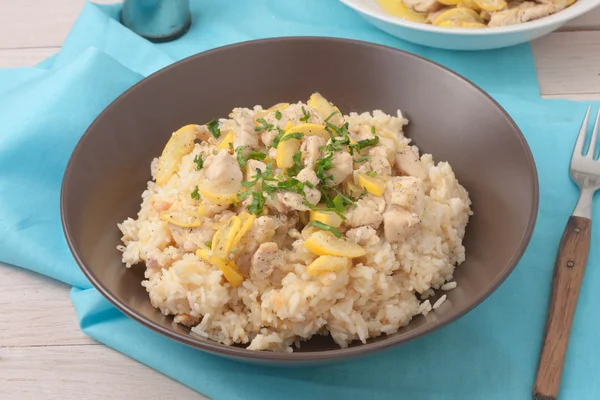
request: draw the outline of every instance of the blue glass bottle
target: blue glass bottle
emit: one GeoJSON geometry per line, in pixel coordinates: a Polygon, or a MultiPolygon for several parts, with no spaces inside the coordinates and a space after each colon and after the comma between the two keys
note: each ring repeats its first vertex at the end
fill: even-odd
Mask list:
{"type": "Polygon", "coordinates": [[[174,40],[186,33],[191,24],[191,15],[190,11],[189,0],[124,0],[121,16],[121,22],[127,27],[136,33],[154,42],[162,42],[174,40]]]}

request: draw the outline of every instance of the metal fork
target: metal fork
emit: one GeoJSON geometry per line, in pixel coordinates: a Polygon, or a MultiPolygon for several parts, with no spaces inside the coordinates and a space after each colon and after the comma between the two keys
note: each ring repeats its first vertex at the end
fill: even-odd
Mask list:
{"type": "Polygon", "coordinates": [[[584,154],[584,144],[586,139],[591,107],[587,111],[576,142],[570,165],[570,176],[580,188],[580,196],[574,211],[568,222],[562,237],[555,267],[544,341],[540,357],[533,393],[533,398],[537,400],[556,400],[558,396],[563,366],[576,305],[590,247],[592,207],[594,193],[600,188],[600,161],[593,159],[598,140],[598,131],[600,119],[600,111],[598,112],[588,150],[584,154]]]}

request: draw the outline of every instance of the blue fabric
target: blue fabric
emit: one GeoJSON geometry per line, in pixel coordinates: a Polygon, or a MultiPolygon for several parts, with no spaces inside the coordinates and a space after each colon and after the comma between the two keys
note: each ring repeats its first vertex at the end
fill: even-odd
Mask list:
{"type": "MultiPolygon", "coordinates": [[[[577,199],[577,189],[569,180],[567,169],[572,147],[586,106],[577,102],[540,100],[531,52],[527,45],[489,52],[457,53],[426,48],[403,42],[375,29],[336,0],[267,0],[256,3],[242,0],[192,0],[194,24],[187,35],[174,42],[154,46],[116,23],[119,7],[87,4],[58,55],[32,68],[0,70],[0,261],[54,277],[75,286],[71,294],[82,330],[94,338],[166,374],[214,399],[323,399],[332,398],[357,399],[513,399],[530,398],[542,337],[555,255],[563,228],[577,199]],[[515,272],[487,301],[456,322],[411,343],[367,357],[329,366],[285,369],[242,364],[212,356],[166,339],[129,319],[112,307],[83,277],[67,248],[60,225],[59,197],[62,175],[71,152],[86,127],[115,97],[149,74],[181,58],[216,46],[263,37],[295,35],[336,36],[370,41],[408,50],[453,68],[490,92],[510,113],[522,129],[532,149],[538,167],[541,195],[539,218],[531,243],[515,272]]],[[[589,263],[576,314],[561,390],[562,399],[590,400],[600,398],[600,381],[595,379],[600,368],[600,351],[596,338],[599,327],[593,288],[600,284],[599,234],[594,230],[589,263]]],[[[594,219],[600,218],[600,207],[596,207],[594,219]]]]}

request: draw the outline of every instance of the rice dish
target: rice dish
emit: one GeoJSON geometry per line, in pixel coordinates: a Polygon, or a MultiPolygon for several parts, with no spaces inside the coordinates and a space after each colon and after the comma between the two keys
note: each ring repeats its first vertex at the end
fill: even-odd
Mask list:
{"type": "Polygon", "coordinates": [[[117,225],[122,233],[121,257],[126,267],[145,263],[145,286],[152,305],[201,336],[228,345],[238,344],[253,350],[292,351],[314,335],[330,335],[340,347],[384,334],[393,334],[419,314],[426,314],[444,303],[445,295],[432,306],[428,299],[437,289],[452,290],[454,268],[466,259],[462,241],[472,208],[467,191],[459,184],[449,163],[435,163],[430,154],[422,154],[402,132],[408,122],[399,111],[393,116],[380,111],[344,114],[317,92],[306,102],[278,104],[269,108],[234,108],[229,116],[200,125],[186,125],[172,134],[162,153],[150,166],[152,178],[143,193],[139,214],[117,225]]]}

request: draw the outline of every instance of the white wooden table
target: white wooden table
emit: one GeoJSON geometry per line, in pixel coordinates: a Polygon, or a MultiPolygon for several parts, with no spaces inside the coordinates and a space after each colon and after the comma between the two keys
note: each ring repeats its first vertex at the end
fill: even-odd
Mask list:
{"type": "MultiPolygon", "coordinates": [[[[87,337],[79,330],[73,308],[69,299],[69,288],[65,285],[39,275],[0,264],[0,400],[40,399],[138,399],[151,400],[178,399],[178,400],[203,398],[186,387],[87,337]]],[[[600,98],[600,9],[596,9],[563,29],[532,43],[542,96],[582,100],[600,98]]],[[[0,68],[29,66],[57,52],[83,5],[83,0],[0,0],[0,68]]],[[[113,0],[95,0],[102,3],[109,3],[113,0]]]]}

